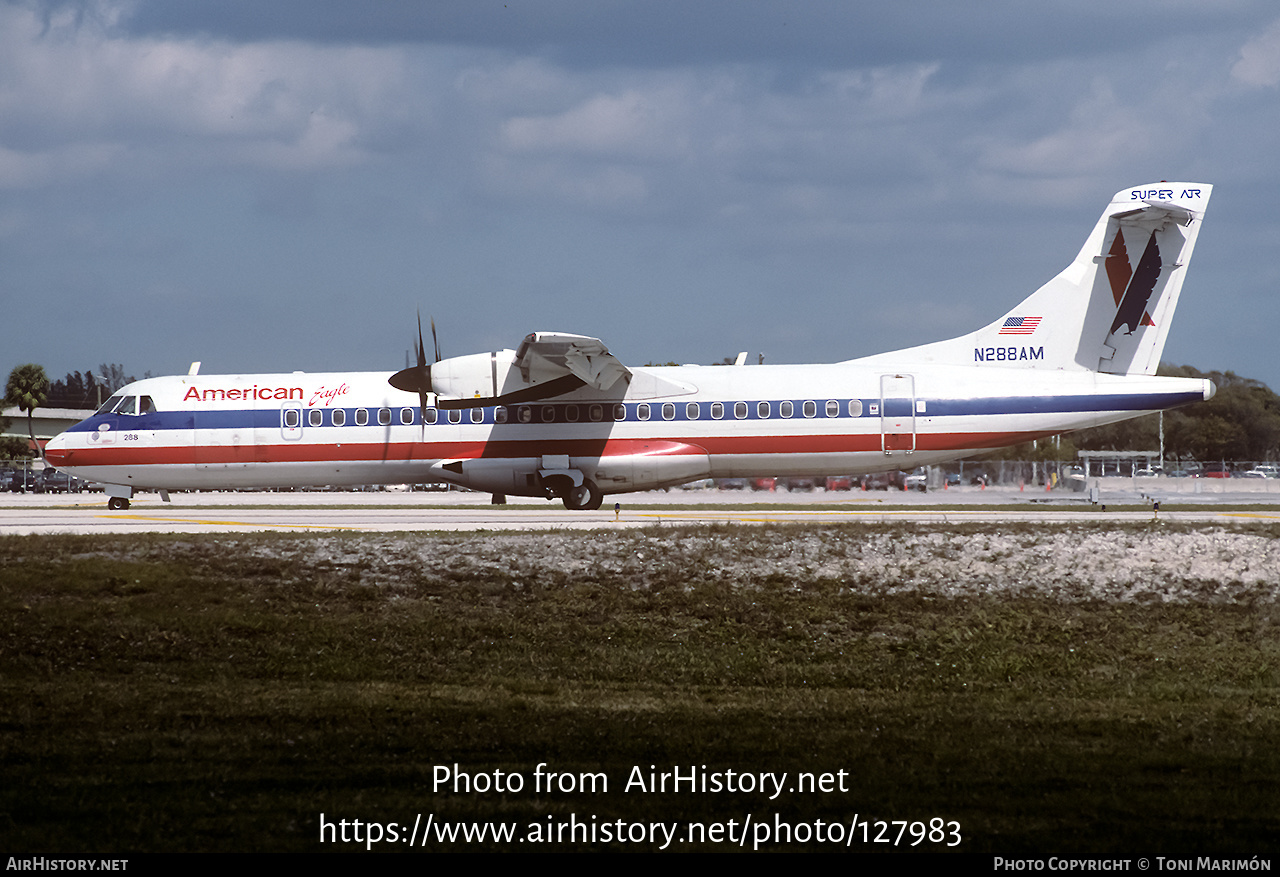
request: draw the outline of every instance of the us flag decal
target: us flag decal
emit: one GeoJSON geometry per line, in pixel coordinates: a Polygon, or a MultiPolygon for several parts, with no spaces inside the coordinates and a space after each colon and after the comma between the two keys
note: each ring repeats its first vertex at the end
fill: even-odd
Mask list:
{"type": "Polygon", "coordinates": [[[1041,321],[1041,317],[1008,317],[997,334],[1010,335],[1032,335],[1041,321]]]}

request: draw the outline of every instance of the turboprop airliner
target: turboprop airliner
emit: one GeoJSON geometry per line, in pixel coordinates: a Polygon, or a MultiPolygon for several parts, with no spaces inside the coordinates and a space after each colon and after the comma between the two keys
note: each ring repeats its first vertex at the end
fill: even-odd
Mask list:
{"type": "Polygon", "coordinates": [[[597,337],[534,331],[514,349],[428,360],[419,327],[417,364],[396,373],[200,375],[196,363],[189,374],[140,380],[117,391],[95,414],[49,442],[45,452],[50,465],[105,486],[111,509],[127,508],[134,491],[189,489],[445,482],[495,494],[560,498],[569,509],[597,509],[604,496],[669,486],[703,478],[848,475],[934,464],[1080,428],[1101,425],[1210,398],[1216,390],[1210,381],[1155,376],[1209,197],[1206,184],[1160,182],[1117,192],[1070,265],[1006,314],[974,332],[953,339],[833,364],[627,367],[597,337]]]}

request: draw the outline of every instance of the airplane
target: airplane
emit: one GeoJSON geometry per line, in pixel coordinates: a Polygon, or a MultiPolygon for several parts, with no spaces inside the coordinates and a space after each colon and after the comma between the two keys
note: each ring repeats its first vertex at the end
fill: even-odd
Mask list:
{"type": "Polygon", "coordinates": [[[1212,187],[1206,184],[1161,182],[1124,189],[1114,195],[1071,264],[1007,313],[976,331],[952,339],[831,364],[697,366],[627,367],[595,337],[553,332],[530,333],[517,348],[446,358],[428,362],[419,320],[416,364],[395,373],[318,373],[201,375],[195,362],[187,375],[144,379],[116,391],[97,412],[47,443],[48,464],[104,486],[112,509],[126,509],[136,490],[212,489],[444,482],[494,494],[560,498],[568,509],[596,510],[608,495],[673,486],[699,479],[872,473],[942,463],[1010,445],[1210,399],[1217,389],[1207,380],[1155,376],[1212,187]]]}

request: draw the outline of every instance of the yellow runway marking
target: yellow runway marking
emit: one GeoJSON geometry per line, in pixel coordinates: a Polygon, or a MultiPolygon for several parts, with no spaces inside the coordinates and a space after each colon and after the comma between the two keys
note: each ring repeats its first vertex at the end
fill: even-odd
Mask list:
{"type": "Polygon", "coordinates": [[[359,528],[347,525],[294,524],[276,523],[258,523],[239,521],[227,521],[196,518],[159,517],[139,515],[127,515],[113,514],[111,515],[100,515],[96,517],[114,520],[126,519],[151,522],[194,524],[229,526],[287,528],[354,530],[359,528]]]}

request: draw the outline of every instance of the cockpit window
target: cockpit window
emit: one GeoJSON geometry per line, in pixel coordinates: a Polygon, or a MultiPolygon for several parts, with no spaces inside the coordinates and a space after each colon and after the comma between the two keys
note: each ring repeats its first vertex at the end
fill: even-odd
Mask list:
{"type": "Polygon", "coordinates": [[[150,396],[139,397],[139,414],[146,414],[156,411],[155,404],[150,396]]]}
{"type": "Polygon", "coordinates": [[[126,396],[120,404],[116,407],[115,413],[123,415],[133,415],[137,414],[137,396],[126,396]]]}
{"type": "Polygon", "coordinates": [[[104,414],[112,412],[122,399],[123,395],[113,395],[98,409],[97,414],[104,414]]]}

